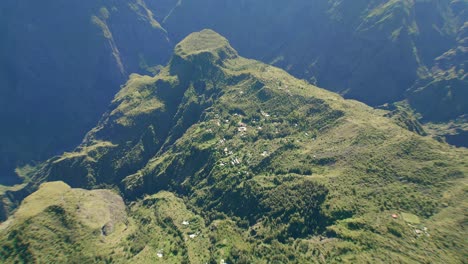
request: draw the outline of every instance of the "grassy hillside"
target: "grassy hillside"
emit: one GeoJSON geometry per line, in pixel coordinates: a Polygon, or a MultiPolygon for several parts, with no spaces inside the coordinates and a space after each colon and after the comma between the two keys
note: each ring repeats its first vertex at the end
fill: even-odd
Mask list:
{"type": "MultiPolygon", "coordinates": [[[[133,75],[124,88],[117,94],[108,111],[75,151],[53,158],[36,168],[28,185],[19,191],[8,191],[3,198],[14,203],[33,190],[43,181],[63,181],[75,188],[118,188],[128,203],[128,231],[108,255],[116,262],[134,261],[143,263],[151,261],[200,263],[206,261],[217,264],[223,259],[229,263],[286,263],[383,262],[462,263],[467,256],[465,236],[467,152],[402,128],[401,120],[387,118],[389,112],[375,109],[308,84],[275,67],[240,57],[224,38],[209,29],[190,35],[177,45],[171,62],[154,77],[133,75]]],[[[15,225],[21,225],[25,233],[36,231],[18,216],[5,231],[0,240],[13,248],[15,225]]],[[[64,257],[72,258],[75,251],[94,257],[105,251],[88,249],[63,251],[64,257]]],[[[88,230],[71,236],[94,236],[90,241],[103,237],[88,230]]],[[[12,261],[22,255],[15,250],[5,261],[12,261]]],[[[30,246],[32,256],[41,258],[37,248],[30,246]]],[[[29,203],[26,198],[16,215],[29,203]]],[[[48,220],[51,213],[46,210],[43,217],[48,220]]]]}
{"type": "MultiPolygon", "coordinates": [[[[277,1],[249,1],[236,3],[205,0],[201,1],[182,1],[164,21],[164,25],[175,39],[181,39],[187,34],[205,28],[211,28],[227,36],[241,53],[282,68],[297,77],[303,78],[312,83],[373,106],[407,100],[412,108],[418,112],[420,120],[424,123],[435,122],[444,125],[467,114],[467,105],[463,100],[466,96],[466,70],[465,66],[467,45],[465,23],[468,19],[468,6],[466,1],[424,1],[390,0],[383,1],[363,0],[349,2],[340,0],[296,1],[292,3],[277,1]]],[[[466,129],[459,127],[456,132],[439,129],[436,136],[458,146],[467,146],[466,129]]]]}
{"type": "Polygon", "coordinates": [[[0,43],[0,115],[3,125],[0,136],[8,139],[0,142],[0,184],[14,184],[21,181],[14,173],[15,168],[42,160],[75,146],[89,129],[93,127],[120,86],[131,73],[152,74],[158,72],[160,64],[166,64],[174,44],[190,33],[206,28],[212,28],[227,36],[242,54],[281,67],[296,76],[350,98],[359,100],[374,106],[408,99],[410,106],[420,114],[424,122],[435,122],[438,127],[436,136],[446,135],[447,142],[466,146],[466,129],[443,130],[446,124],[466,114],[466,105],[463,100],[466,90],[464,62],[466,46],[464,22],[468,20],[466,1],[437,0],[421,1],[399,0],[358,0],[351,2],[339,0],[298,0],[293,3],[278,1],[161,0],[157,1],[140,0],[82,1],[68,5],[56,0],[46,2],[6,0],[0,3],[0,36],[5,40],[0,43]],[[448,73],[442,78],[440,72],[448,73]]]}

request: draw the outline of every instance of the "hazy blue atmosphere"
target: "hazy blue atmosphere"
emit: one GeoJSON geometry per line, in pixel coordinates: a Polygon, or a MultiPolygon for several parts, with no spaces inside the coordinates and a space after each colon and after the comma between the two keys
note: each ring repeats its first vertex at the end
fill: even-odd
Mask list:
{"type": "Polygon", "coordinates": [[[463,263],[468,257],[466,234],[468,151],[468,1],[464,0],[195,0],[97,0],[65,1],[1,0],[0,9],[0,185],[0,263],[48,263],[53,260],[64,263],[406,263],[463,263]]]}

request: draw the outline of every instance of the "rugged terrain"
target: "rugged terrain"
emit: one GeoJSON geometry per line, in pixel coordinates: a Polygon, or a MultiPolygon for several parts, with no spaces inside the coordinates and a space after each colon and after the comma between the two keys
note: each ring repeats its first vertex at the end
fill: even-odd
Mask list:
{"type": "Polygon", "coordinates": [[[55,0],[44,3],[31,0],[5,0],[0,3],[0,35],[4,41],[0,42],[0,116],[3,125],[0,136],[7,139],[0,142],[0,183],[20,182],[13,172],[16,167],[44,160],[52,155],[71,150],[106,110],[106,106],[131,73],[146,74],[159,71],[157,65],[165,65],[169,60],[173,46],[190,33],[209,27],[227,36],[242,54],[280,67],[311,83],[375,106],[403,101],[410,107],[406,115],[413,115],[425,124],[426,133],[459,146],[467,146],[466,109],[466,40],[467,2],[463,0],[360,0],[351,2],[340,0],[297,0],[292,2],[264,0],[232,1],[204,0],[192,1],[180,0],[82,1],[65,5],[61,1],[55,0]]]}
{"type": "Polygon", "coordinates": [[[106,113],[75,150],[53,158],[44,163],[18,171],[26,180],[24,185],[3,192],[3,216],[10,214],[15,207],[19,208],[10,219],[0,226],[0,256],[3,262],[28,261],[48,262],[52,260],[98,262],[219,263],[223,260],[229,263],[328,263],[341,262],[462,263],[468,255],[466,248],[466,178],[468,157],[466,148],[456,148],[421,134],[409,115],[393,115],[395,111],[375,109],[296,79],[281,69],[239,56],[224,38],[209,29],[190,35],[176,46],[170,63],[154,76],[134,75],[115,97],[106,113]],[[37,243],[46,235],[52,243],[37,243]],[[122,196],[128,209],[124,211],[118,193],[122,196]],[[72,189],[68,188],[111,189],[116,191],[72,189]],[[96,214],[104,216],[98,221],[91,221],[96,214]]]}
{"type": "MultiPolygon", "coordinates": [[[[312,83],[373,106],[405,100],[421,117],[421,121],[437,123],[453,120],[467,113],[465,98],[468,91],[466,81],[466,63],[468,7],[467,1],[430,1],[396,0],[384,1],[362,0],[350,2],[339,0],[297,1],[293,3],[277,1],[226,1],[204,0],[195,2],[182,0],[164,21],[164,25],[172,37],[176,39],[203,28],[211,28],[228,37],[236,48],[243,54],[283,68],[297,77],[303,78],[312,83]]],[[[466,145],[467,140],[449,141],[458,145],[466,145]]],[[[439,133],[444,134],[442,128],[439,133]]]]}
{"type": "Polygon", "coordinates": [[[0,35],[2,39],[0,46],[0,119],[2,123],[0,149],[0,184],[19,182],[13,177],[15,167],[42,160],[70,149],[77,145],[85,133],[92,128],[106,110],[107,104],[132,72],[149,72],[151,66],[167,63],[172,47],[165,31],[155,19],[153,14],[146,6],[144,2],[139,0],[131,1],[122,0],[102,1],[88,0],[65,4],[59,0],[41,2],[26,0],[6,0],[0,2],[0,35]]]}

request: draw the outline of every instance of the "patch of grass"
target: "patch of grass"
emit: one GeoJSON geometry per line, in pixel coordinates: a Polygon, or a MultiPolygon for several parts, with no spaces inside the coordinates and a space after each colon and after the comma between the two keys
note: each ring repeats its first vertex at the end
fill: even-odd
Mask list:
{"type": "Polygon", "coordinates": [[[420,220],[418,216],[415,215],[410,213],[406,213],[402,212],[401,215],[405,222],[406,221],[407,223],[414,224],[420,224],[420,220]]]}

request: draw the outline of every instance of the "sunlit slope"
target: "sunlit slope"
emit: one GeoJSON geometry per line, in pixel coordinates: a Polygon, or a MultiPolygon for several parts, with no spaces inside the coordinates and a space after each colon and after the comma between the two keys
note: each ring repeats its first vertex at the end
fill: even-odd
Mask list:
{"type": "MultiPolygon", "coordinates": [[[[177,45],[171,62],[155,77],[134,75],[117,95],[97,126],[89,132],[81,145],[72,152],[56,157],[37,167],[30,177],[30,183],[20,191],[7,193],[6,197],[13,201],[36,189],[39,182],[60,180],[76,188],[117,187],[129,202],[144,203],[152,195],[176,195],[188,210],[199,222],[198,231],[192,230],[199,237],[202,247],[167,253],[168,246],[164,248],[165,256],[177,259],[179,255],[194,264],[205,259],[252,262],[304,263],[315,262],[375,262],[392,260],[398,262],[447,262],[462,263],[466,255],[464,223],[467,206],[466,196],[467,150],[451,147],[403,128],[385,116],[388,112],[374,109],[356,101],[351,101],[292,77],[283,70],[241,57],[222,36],[209,29],[190,35],[177,45]],[[219,239],[218,226],[229,229],[230,238],[219,239]]],[[[130,211],[140,232],[131,240],[137,246],[126,257],[153,258],[146,246],[161,238],[161,232],[180,228],[181,216],[169,215],[161,224],[158,214],[151,210],[148,217],[141,218],[148,208],[130,204],[130,211]],[[155,229],[146,229],[155,224],[155,229]]],[[[181,240],[192,239],[174,231],[181,240]]],[[[115,259],[124,257],[114,252],[115,259]]]]}

